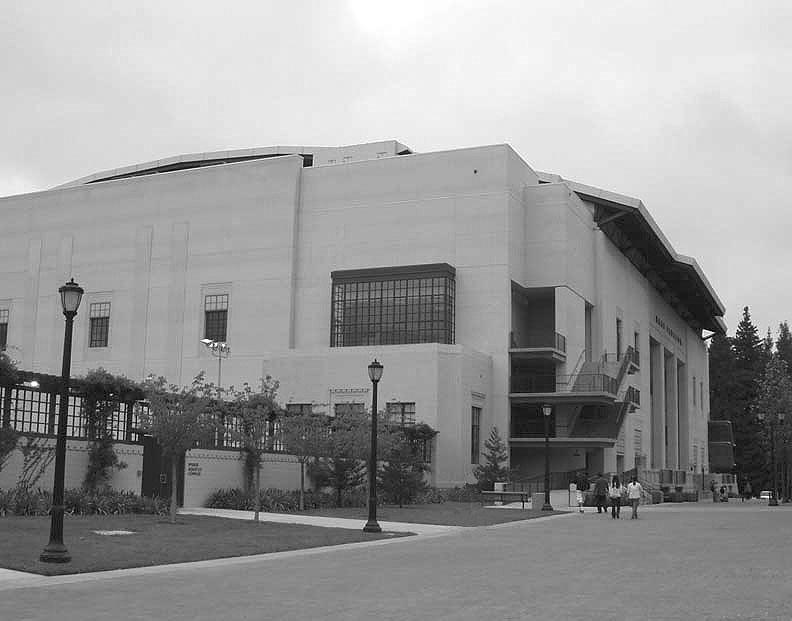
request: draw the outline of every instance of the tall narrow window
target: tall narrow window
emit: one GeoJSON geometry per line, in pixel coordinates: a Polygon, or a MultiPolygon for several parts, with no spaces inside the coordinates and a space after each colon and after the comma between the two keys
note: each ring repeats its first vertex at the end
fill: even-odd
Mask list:
{"type": "Polygon", "coordinates": [[[89,347],[93,348],[104,347],[108,347],[110,308],[111,306],[109,302],[102,303],[94,303],[90,304],[89,314],[90,324],[89,347]]]}
{"type": "Polygon", "coordinates": [[[617,359],[621,359],[623,344],[623,323],[621,319],[617,317],[616,322],[616,347],[617,359]]]}
{"type": "Polygon", "coordinates": [[[478,464],[480,459],[480,430],[481,408],[474,406],[471,409],[471,464],[478,464]]]}
{"type": "Polygon", "coordinates": [[[634,350],[633,357],[634,363],[636,367],[640,367],[640,333],[636,331],[634,334],[634,350]]]}
{"type": "Polygon", "coordinates": [[[6,350],[7,344],[7,338],[9,315],[9,309],[0,309],[0,351],[6,350]]]}
{"type": "Polygon", "coordinates": [[[226,342],[227,338],[227,326],[228,304],[229,294],[214,294],[205,296],[205,315],[204,338],[218,342],[226,342]]]}

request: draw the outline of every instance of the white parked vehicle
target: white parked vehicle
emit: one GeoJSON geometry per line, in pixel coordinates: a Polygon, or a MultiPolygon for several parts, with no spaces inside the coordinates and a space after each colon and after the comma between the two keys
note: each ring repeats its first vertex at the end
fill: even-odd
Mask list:
{"type": "Polygon", "coordinates": [[[765,500],[769,501],[771,499],[772,493],[770,490],[764,490],[760,492],[759,499],[761,500],[765,500]]]}

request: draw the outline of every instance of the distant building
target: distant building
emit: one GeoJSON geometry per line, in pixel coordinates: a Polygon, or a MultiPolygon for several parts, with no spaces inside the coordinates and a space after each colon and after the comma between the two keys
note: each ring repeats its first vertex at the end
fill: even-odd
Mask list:
{"type": "Polygon", "coordinates": [[[432,483],[444,487],[469,482],[492,425],[508,440],[512,465],[529,478],[543,472],[544,404],[550,404],[551,470],[623,471],[634,466],[699,472],[707,463],[708,365],[703,331],[724,333],[723,306],[694,259],[677,254],[639,200],[532,170],[507,144],[416,155],[395,140],[347,147],[276,147],[182,156],[100,173],[45,191],[0,199],[0,334],[25,370],[59,373],[63,325],[56,289],[72,276],[87,290],[75,322],[73,373],[77,375],[100,366],[139,380],[151,373],[185,384],[202,369],[214,381],[218,365],[200,339],[228,342],[232,354],[222,362],[222,384],[239,384],[270,374],[281,381],[280,396],[292,411],[336,412],[370,407],[371,389],[366,367],[375,356],[385,366],[379,392],[379,406],[407,422],[424,421],[439,431],[432,453],[432,483]]]}

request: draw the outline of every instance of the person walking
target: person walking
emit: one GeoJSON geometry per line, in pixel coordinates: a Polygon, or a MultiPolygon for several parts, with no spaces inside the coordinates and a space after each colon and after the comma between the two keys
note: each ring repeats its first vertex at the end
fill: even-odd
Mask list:
{"type": "Polygon", "coordinates": [[[752,499],[752,487],[750,481],[746,478],[743,488],[743,501],[752,499]]]}
{"type": "Polygon", "coordinates": [[[620,511],[622,495],[625,491],[625,489],[622,485],[618,476],[614,475],[612,478],[611,484],[608,491],[611,505],[611,514],[613,519],[620,519],[620,511]]]}
{"type": "Polygon", "coordinates": [[[598,514],[604,512],[607,514],[608,481],[602,474],[598,472],[594,487],[594,492],[598,514]]]}
{"type": "Polygon", "coordinates": [[[716,492],[716,485],[714,479],[711,479],[709,487],[712,493],[713,502],[718,502],[718,495],[716,492]]]}
{"type": "Polygon", "coordinates": [[[632,507],[632,514],[631,519],[638,519],[638,508],[643,490],[641,484],[637,481],[637,477],[633,474],[631,481],[627,486],[627,493],[628,499],[632,507]]]}

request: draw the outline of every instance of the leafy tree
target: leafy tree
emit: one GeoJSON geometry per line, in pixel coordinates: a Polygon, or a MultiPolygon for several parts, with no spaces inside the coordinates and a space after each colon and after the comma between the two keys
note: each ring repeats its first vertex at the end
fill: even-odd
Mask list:
{"type": "Polygon", "coordinates": [[[493,426],[491,430],[489,438],[484,442],[485,450],[483,454],[485,463],[479,465],[473,470],[480,490],[493,490],[495,482],[503,481],[507,481],[510,475],[509,470],[506,464],[508,461],[508,450],[498,431],[497,427],[493,426]]]}
{"type": "Polygon", "coordinates": [[[177,489],[178,477],[177,466],[181,458],[199,441],[210,438],[217,428],[212,410],[217,394],[213,385],[205,383],[203,372],[193,380],[192,386],[180,388],[174,385],[168,385],[164,377],[147,379],[143,386],[149,407],[140,412],[141,426],[144,431],[154,437],[160,445],[163,455],[171,459],[171,487],[170,522],[175,524],[177,505],[177,489]]]}
{"type": "Polygon", "coordinates": [[[16,363],[11,358],[6,351],[0,350],[0,386],[9,386],[18,382],[18,369],[16,363]]]}
{"type": "Polygon", "coordinates": [[[232,391],[236,406],[233,410],[231,415],[236,417],[236,424],[231,426],[230,431],[231,438],[239,443],[246,458],[246,464],[253,469],[254,521],[259,522],[260,506],[260,471],[263,454],[271,448],[267,443],[269,429],[275,418],[281,410],[277,403],[276,398],[279,382],[270,376],[261,379],[259,392],[253,392],[249,384],[245,383],[242,391],[232,391]]]}
{"type": "Polygon", "coordinates": [[[280,437],[287,453],[294,455],[300,465],[300,483],[299,510],[304,510],[305,471],[310,462],[319,458],[323,453],[327,445],[329,428],[325,417],[312,414],[297,414],[293,415],[285,415],[281,421],[280,437]]]}
{"type": "Polygon", "coordinates": [[[87,422],[87,431],[89,442],[89,460],[84,480],[84,486],[91,491],[107,483],[112,469],[123,469],[128,465],[120,460],[114,450],[114,440],[108,421],[120,403],[138,400],[143,397],[143,390],[139,384],[122,375],[113,375],[101,367],[87,373],[84,377],[76,379],[74,383],[76,388],[85,394],[84,406],[87,422]]]}
{"type": "Polygon", "coordinates": [[[437,432],[424,423],[414,425],[395,430],[393,435],[384,466],[380,469],[379,478],[383,491],[387,498],[401,507],[406,503],[412,502],[420,493],[428,489],[428,485],[424,479],[424,475],[430,468],[429,464],[425,462],[423,451],[424,443],[433,439],[437,432]]]}
{"type": "Polygon", "coordinates": [[[775,449],[783,445],[789,434],[790,425],[786,418],[792,410],[792,379],[789,374],[786,362],[776,355],[768,363],[763,376],[758,385],[757,396],[751,405],[754,416],[753,423],[761,429],[762,443],[755,443],[753,455],[757,465],[765,465],[763,471],[752,471],[751,483],[754,489],[768,489],[768,483],[772,480],[772,472],[767,470],[768,460],[770,449],[771,435],[775,438],[775,449]],[[779,425],[778,417],[780,413],[784,418],[784,423],[779,425]],[[774,434],[770,433],[770,426],[775,426],[774,434]]]}

